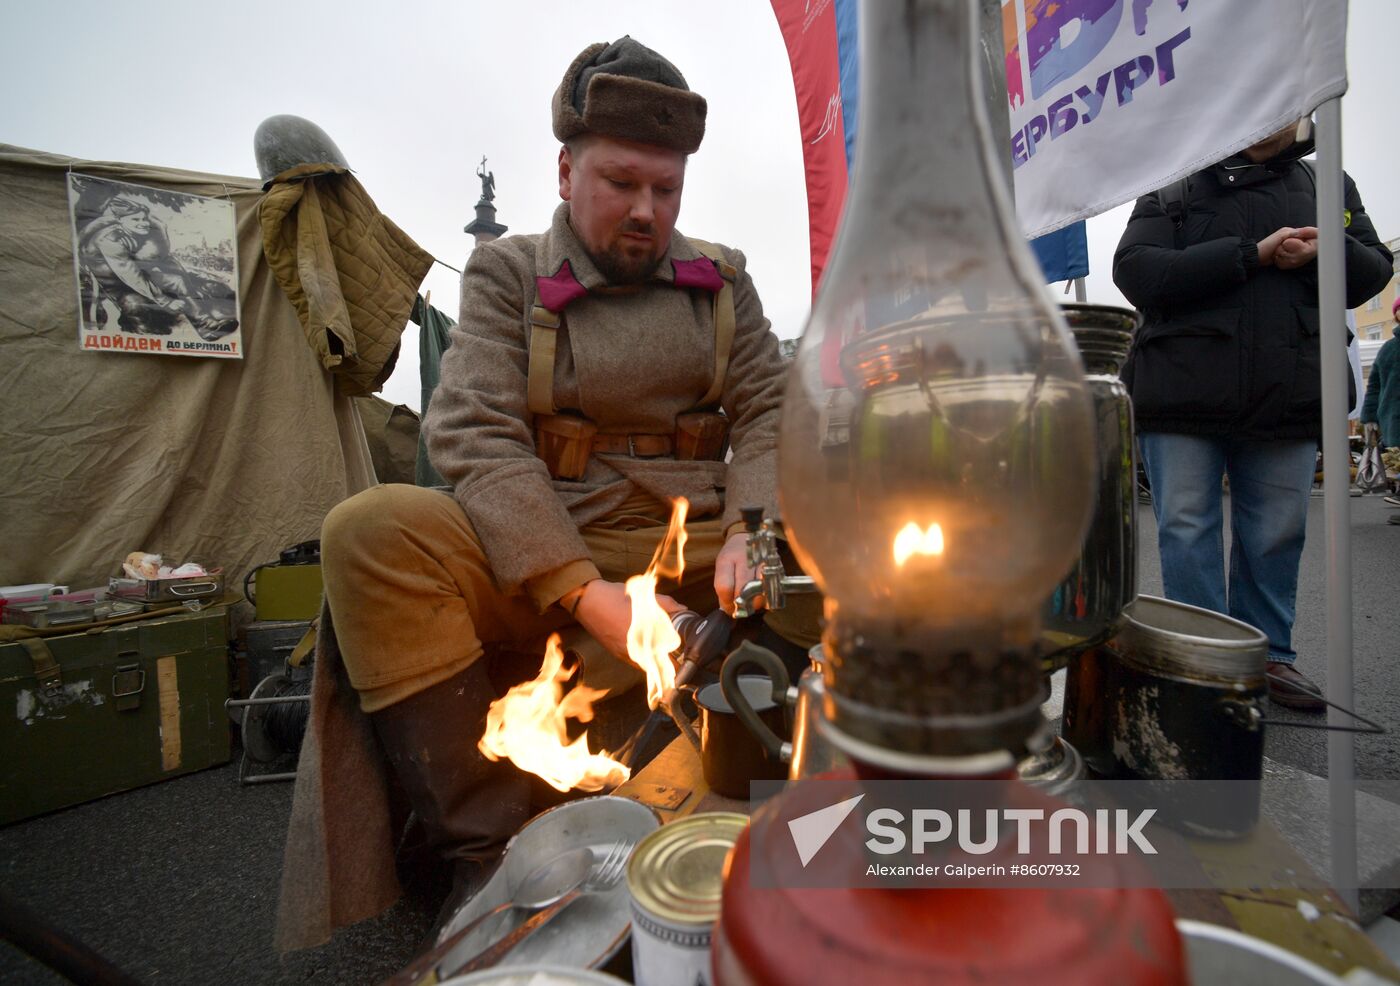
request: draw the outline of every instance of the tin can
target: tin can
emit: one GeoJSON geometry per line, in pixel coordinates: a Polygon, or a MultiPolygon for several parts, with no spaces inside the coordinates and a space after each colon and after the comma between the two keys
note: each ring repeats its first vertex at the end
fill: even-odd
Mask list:
{"type": "Polygon", "coordinates": [[[631,903],[633,972],[637,986],[710,986],[710,951],[712,929],[720,913],[725,865],[735,842],[748,823],[747,816],[736,813],[715,812],[695,814],[665,826],[645,837],[636,847],[628,865],[627,878],[631,903]]]}

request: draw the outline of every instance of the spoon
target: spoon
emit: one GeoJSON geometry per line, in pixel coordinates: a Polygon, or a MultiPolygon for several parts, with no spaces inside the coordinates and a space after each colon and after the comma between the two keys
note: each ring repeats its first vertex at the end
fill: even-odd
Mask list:
{"type": "Polygon", "coordinates": [[[582,884],[592,868],[593,858],[591,849],[582,847],[565,852],[542,864],[531,871],[516,889],[511,900],[494,908],[470,922],[459,934],[477,927],[488,919],[505,911],[516,908],[531,910],[542,908],[559,900],[582,884]]]}
{"type": "Polygon", "coordinates": [[[593,853],[588,847],[580,847],[556,856],[534,868],[516,888],[510,900],[477,917],[385,982],[382,986],[412,986],[425,981],[443,959],[470,933],[488,920],[506,911],[514,909],[538,910],[560,900],[583,884],[593,866],[593,853]]]}

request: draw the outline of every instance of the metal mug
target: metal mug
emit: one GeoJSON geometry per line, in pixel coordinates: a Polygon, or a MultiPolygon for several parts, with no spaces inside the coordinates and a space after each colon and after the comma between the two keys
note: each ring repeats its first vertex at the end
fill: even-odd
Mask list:
{"type": "Polygon", "coordinates": [[[726,694],[740,719],[762,745],[768,755],[788,764],[787,778],[803,779],[831,772],[847,765],[848,759],[826,736],[823,730],[824,686],[821,671],[824,658],[821,645],[814,646],[809,653],[810,665],[800,676],[797,686],[793,686],[785,665],[774,653],[746,642],[728,658],[721,672],[721,682],[726,694]],[[767,694],[763,696],[766,705],[780,704],[789,711],[792,724],[792,741],[784,741],[747,702],[747,694],[738,694],[734,682],[750,680],[752,676],[740,676],[739,672],[750,664],[760,668],[765,672],[767,694]]]}
{"type": "Polygon", "coordinates": [[[703,776],[712,791],[728,798],[748,799],[750,782],[756,780],[784,779],[787,775],[786,763],[780,756],[770,755],[754,730],[744,719],[745,715],[752,716],[768,734],[776,736],[776,731],[786,732],[786,710],[783,703],[769,699],[769,681],[761,676],[735,676],[730,683],[715,682],[698,689],[695,694],[695,701],[700,710],[700,752],[703,776]]]}

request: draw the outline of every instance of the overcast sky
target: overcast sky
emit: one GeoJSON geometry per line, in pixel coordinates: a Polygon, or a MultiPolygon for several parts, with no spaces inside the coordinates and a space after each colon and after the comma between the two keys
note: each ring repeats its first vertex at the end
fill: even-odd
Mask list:
{"type": "MultiPolygon", "coordinates": [[[[778,336],[799,335],[811,300],[806,207],[794,91],[785,49],[767,0],[713,0],[703,5],[665,0],[571,3],[537,0],[492,3],[407,0],[391,3],[244,0],[232,5],[164,0],[34,3],[3,0],[0,33],[0,142],[84,158],[256,176],[251,137],[260,121],[279,112],[306,116],[330,133],[381,210],[444,263],[461,268],[473,241],[463,232],[481,190],[474,172],[483,154],[495,176],[498,219],[517,233],[541,231],[557,203],[556,146],[550,130],[549,99],[565,67],[583,46],[629,34],[672,59],[709,104],[706,142],[690,162],[679,229],[742,248],[778,336]]],[[[1358,184],[1382,238],[1400,236],[1400,141],[1396,138],[1398,92],[1395,50],[1400,34],[1400,1],[1352,0],[1348,34],[1350,91],[1344,102],[1344,164],[1358,184]]],[[[1112,252],[1127,217],[1126,206],[1090,220],[1090,301],[1123,303],[1109,276],[1112,252]]],[[[417,331],[409,327],[400,363],[383,396],[418,408],[417,331]]],[[[457,274],[436,264],[425,283],[434,305],[456,316],[457,274]]]]}

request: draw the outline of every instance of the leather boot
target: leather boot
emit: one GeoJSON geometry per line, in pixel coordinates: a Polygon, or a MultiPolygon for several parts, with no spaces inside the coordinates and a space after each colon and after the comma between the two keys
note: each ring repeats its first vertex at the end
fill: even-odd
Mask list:
{"type": "Polygon", "coordinates": [[[1327,708],[1318,686],[1289,663],[1270,661],[1267,665],[1269,701],[1288,707],[1310,713],[1324,713],[1327,708]]]}
{"type": "Polygon", "coordinates": [[[452,886],[439,916],[439,923],[450,917],[490,879],[508,841],[530,816],[530,786],[527,776],[507,761],[490,762],[478,749],[489,706],[496,697],[482,660],[476,662],[461,673],[370,715],[379,742],[419,824],[427,852],[452,866],[452,886]]]}

